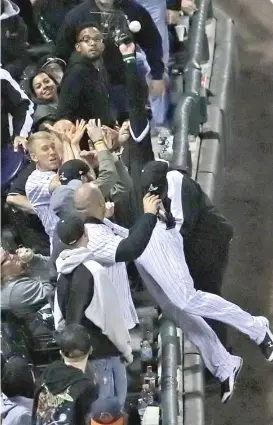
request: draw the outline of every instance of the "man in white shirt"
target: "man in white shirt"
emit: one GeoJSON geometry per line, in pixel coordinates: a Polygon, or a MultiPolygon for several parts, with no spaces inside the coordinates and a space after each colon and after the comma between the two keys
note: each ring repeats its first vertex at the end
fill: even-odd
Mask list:
{"type": "MultiPolygon", "coordinates": [[[[84,209],[89,211],[93,219],[87,226],[89,240],[88,247],[94,254],[96,260],[116,273],[117,268],[123,268],[123,276],[112,276],[113,284],[126,284],[125,273],[125,261],[132,261],[137,259],[136,264],[147,288],[161,308],[187,335],[190,341],[199,348],[206,366],[214,376],[221,381],[221,399],[224,404],[230,399],[233,394],[237,377],[241,369],[243,362],[241,358],[230,354],[223,346],[215,333],[202,317],[211,318],[229,324],[249,336],[260,348],[268,361],[273,361],[273,336],[269,329],[269,321],[264,317],[254,317],[237,306],[216,295],[200,291],[196,291],[185,260],[183,245],[183,238],[175,227],[175,221],[171,214],[161,213],[160,217],[164,215],[164,220],[158,219],[150,235],[147,243],[139,254],[127,248],[125,256],[122,252],[122,245],[130,236],[130,231],[103,219],[104,204],[103,197],[88,196],[88,192],[86,192],[84,209]],[[95,216],[94,211],[101,211],[101,217],[95,216]]],[[[139,227],[135,244],[147,237],[147,232],[144,227],[139,227]]]]}
{"type": "Polygon", "coordinates": [[[133,302],[125,263],[130,260],[138,258],[147,246],[156,222],[156,214],[159,201],[157,196],[148,197],[143,200],[144,214],[128,233],[124,239],[124,229],[105,218],[105,203],[104,198],[101,192],[93,183],[83,185],[76,190],[74,200],[76,208],[86,217],[85,221],[89,239],[87,248],[92,252],[95,260],[104,266],[107,274],[114,285],[118,293],[125,321],[129,330],[135,327],[138,322],[137,314],[133,302]]]}
{"type": "MultiPolygon", "coordinates": [[[[29,137],[27,146],[32,160],[36,163],[36,168],[27,179],[25,190],[26,188],[26,195],[35,212],[40,219],[46,231],[50,238],[50,242],[52,242],[53,233],[58,220],[58,218],[50,207],[50,202],[51,194],[60,183],[57,171],[61,163],[61,160],[57,153],[55,141],[55,136],[44,131],[35,133],[29,137]]],[[[64,154],[63,162],[71,158],[65,158],[64,154]]]]}

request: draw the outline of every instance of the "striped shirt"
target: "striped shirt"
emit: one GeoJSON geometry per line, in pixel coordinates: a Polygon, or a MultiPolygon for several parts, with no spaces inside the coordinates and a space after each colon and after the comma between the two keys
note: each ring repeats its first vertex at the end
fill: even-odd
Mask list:
{"type": "Polygon", "coordinates": [[[153,282],[160,286],[160,287],[172,303],[182,309],[189,297],[195,293],[192,279],[184,255],[183,239],[177,228],[167,230],[165,223],[158,221],[151,237],[150,241],[142,255],[136,261],[136,265],[140,267],[139,271],[146,284],[149,291],[151,286],[151,292],[153,296],[156,287],[153,282]],[[141,271],[142,268],[145,272],[145,277],[141,271]]]}
{"type": "Polygon", "coordinates": [[[107,274],[113,283],[118,293],[126,324],[129,329],[133,329],[138,322],[137,314],[133,303],[126,266],[125,262],[116,263],[115,260],[117,248],[122,239],[127,238],[129,234],[129,230],[117,225],[106,219],[105,218],[104,224],[94,223],[89,223],[85,225],[88,232],[89,243],[87,247],[91,250],[94,256],[94,260],[103,265],[107,274]]]}
{"type": "Polygon", "coordinates": [[[40,219],[50,239],[52,245],[52,239],[54,234],[54,230],[59,219],[51,208],[50,203],[51,194],[49,190],[52,179],[56,176],[56,173],[52,171],[40,171],[39,169],[35,169],[28,178],[25,189],[27,197],[37,215],[40,219]]]}

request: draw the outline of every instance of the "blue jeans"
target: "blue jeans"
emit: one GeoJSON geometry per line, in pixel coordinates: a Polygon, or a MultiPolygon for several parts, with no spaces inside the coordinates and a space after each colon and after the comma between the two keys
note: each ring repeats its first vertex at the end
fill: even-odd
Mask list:
{"type": "Polygon", "coordinates": [[[120,357],[109,357],[107,358],[88,361],[88,365],[95,376],[96,381],[99,387],[99,398],[104,399],[110,397],[117,397],[121,406],[123,407],[125,403],[127,392],[127,377],[125,364],[121,361],[120,357]]]}

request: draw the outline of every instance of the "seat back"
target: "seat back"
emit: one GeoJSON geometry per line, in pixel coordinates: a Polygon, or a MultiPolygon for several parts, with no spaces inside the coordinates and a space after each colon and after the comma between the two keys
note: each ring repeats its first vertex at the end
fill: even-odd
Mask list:
{"type": "Polygon", "coordinates": [[[10,145],[6,145],[1,147],[1,188],[4,192],[8,187],[13,179],[16,177],[19,172],[23,167],[25,163],[25,157],[23,151],[14,152],[12,147],[10,145]]]}
{"type": "Polygon", "coordinates": [[[25,334],[23,329],[23,325],[22,321],[15,316],[10,310],[1,308],[1,354],[3,359],[7,360],[11,357],[17,355],[21,357],[23,356],[30,360],[30,354],[27,349],[25,334]]]}

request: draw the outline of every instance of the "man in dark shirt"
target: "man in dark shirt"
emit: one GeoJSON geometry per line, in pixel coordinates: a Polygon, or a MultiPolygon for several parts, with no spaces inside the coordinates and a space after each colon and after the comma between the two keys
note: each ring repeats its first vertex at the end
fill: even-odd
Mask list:
{"type": "Polygon", "coordinates": [[[79,24],[86,22],[89,16],[94,19],[105,36],[105,50],[103,55],[105,66],[109,76],[111,86],[113,89],[118,87],[119,98],[125,94],[121,92],[125,80],[124,69],[121,56],[116,45],[113,40],[113,35],[116,28],[129,34],[128,22],[138,21],[140,24],[140,29],[132,34],[135,43],[139,45],[146,55],[147,61],[151,69],[151,78],[150,91],[152,96],[156,97],[162,94],[166,88],[163,79],[164,70],[162,40],[159,32],[150,15],[146,9],[133,0],[86,0],[68,13],[60,30],[57,38],[56,47],[56,55],[67,61],[73,50],[75,31],[79,24]]]}
{"type": "Polygon", "coordinates": [[[114,121],[111,117],[109,99],[109,91],[107,74],[103,64],[102,56],[104,49],[103,35],[93,23],[86,23],[78,27],[75,34],[75,49],[69,61],[67,69],[63,78],[58,105],[58,119],[66,118],[74,122],[78,119],[83,119],[88,121],[91,118],[96,119],[100,118],[103,125],[112,125],[114,121]]]}

